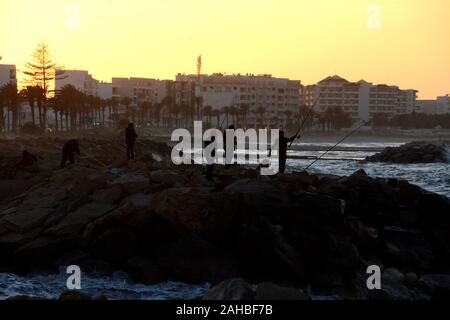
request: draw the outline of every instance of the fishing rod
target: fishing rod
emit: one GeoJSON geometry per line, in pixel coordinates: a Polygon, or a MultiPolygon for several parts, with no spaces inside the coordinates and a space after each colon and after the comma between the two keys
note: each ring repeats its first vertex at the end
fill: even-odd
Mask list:
{"type": "Polygon", "coordinates": [[[331,151],[341,143],[356,132],[363,126],[367,124],[367,123],[363,121],[357,128],[353,130],[341,139],[341,140],[326,151],[319,157],[316,159],[311,163],[304,169],[305,171],[308,169],[318,161],[324,157],[325,155],[331,151]]]}
{"type": "MultiPolygon", "coordinates": [[[[328,86],[328,82],[323,89],[320,92],[317,98],[314,102],[312,107],[309,110],[307,114],[303,120],[296,134],[295,133],[295,137],[297,137],[303,129],[303,128],[312,112],[315,108],[319,101],[323,93],[328,86]]],[[[289,147],[292,145],[294,140],[290,142],[289,147]]]]}

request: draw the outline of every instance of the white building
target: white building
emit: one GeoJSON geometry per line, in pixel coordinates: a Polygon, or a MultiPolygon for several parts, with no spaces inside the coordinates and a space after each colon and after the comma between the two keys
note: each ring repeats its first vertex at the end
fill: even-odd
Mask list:
{"type": "MultiPolygon", "coordinates": [[[[211,106],[212,108],[223,112],[225,107],[234,107],[241,109],[245,106],[248,110],[246,117],[248,125],[254,124],[256,126],[281,126],[287,123],[299,109],[301,82],[284,78],[275,78],[270,75],[254,75],[250,74],[242,75],[226,75],[218,73],[210,75],[190,75],[178,74],[175,82],[180,84],[185,83],[195,84],[195,97],[201,97],[202,107],[211,106]]],[[[192,86],[187,85],[185,93],[193,92],[192,86]]],[[[177,96],[177,91],[175,88],[175,93],[177,96]]]]}
{"type": "Polygon", "coordinates": [[[131,98],[131,105],[136,106],[144,102],[155,104],[161,103],[164,98],[169,95],[171,81],[167,80],[161,80],[149,78],[130,78],[112,78],[112,95],[119,100],[119,101],[125,97],[131,98]]]}
{"type": "Polygon", "coordinates": [[[447,96],[440,96],[438,97],[434,100],[417,100],[417,111],[431,115],[436,114],[449,114],[450,112],[450,95],[445,95],[447,96]]]}
{"type": "Polygon", "coordinates": [[[0,87],[6,84],[11,83],[17,83],[16,72],[16,66],[14,65],[0,64],[0,87]]]}
{"type": "Polygon", "coordinates": [[[65,70],[62,72],[61,70],[61,77],[55,80],[55,90],[59,90],[66,85],[72,85],[78,90],[82,92],[87,95],[91,95],[98,96],[99,85],[99,81],[95,79],[91,76],[88,71],[80,70],[65,70]]]}
{"type": "Polygon", "coordinates": [[[330,108],[340,107],[352,117],[356,121],[362,120],[367,121],[373,118],[374,115],[382,113],[390,117],[400,114],[412,113],[415,109],[417,90],[402,90],[395,86],[390,86],[382,84],[375,85],[371,83],[361,80],[357,82],[351,82],[336,75],[325,78],[314,85],[306,86],[304,91],[302,100],[306,106],[312,107],[319,98],[315,111],[320,113],[325,112],[330,108]]]}

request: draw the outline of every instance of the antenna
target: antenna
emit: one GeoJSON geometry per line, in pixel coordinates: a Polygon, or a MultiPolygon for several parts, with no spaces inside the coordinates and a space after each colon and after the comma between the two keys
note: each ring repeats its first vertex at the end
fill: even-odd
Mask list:
{"type": "Polygon", "coordinates": [[[200,54],[197,58],[197,75],[199,81],[200,79],[201,73],[202,61],[202,57],[200,54]]]}

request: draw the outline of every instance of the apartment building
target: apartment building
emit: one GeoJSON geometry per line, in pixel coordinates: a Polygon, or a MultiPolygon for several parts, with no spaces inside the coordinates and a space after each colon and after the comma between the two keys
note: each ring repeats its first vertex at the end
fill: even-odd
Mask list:
{"type": "Polygon", "coordinates": [[[246,74],[228,75],[218,73],[210,75],[190,75],[178,74],[175,81],[185,90],[180,96],[190,95],[191,99],[193,94],[197,97],[201,97],[202,105],[211,107],[216,110],[224,111],[224,107],[233,107],[240,108],[246,106],[248,110],[246,117],[248,125],[263,126],[281,126],[286,125],[288,121],[292,119],[293,113],[298,111],[299,107],[300,99],[301,82],[287,79],[288,78],[276,78],[266,74],[260,75],[246,74]]]}
{"type": "Polygon", "coordinates": [[[449,114],[450,114],[450,97],[448,94],[445,96],[439,96],[434,100],[417,100],[416,105],[417,110],[415,111],[425,113],[430,115],[449,114]]]}
{"type": "Polygon", "coordinates": [[[16,65],[0,64],[0,87],[6,85],[4,84],[13,83],[17,83],[16,72],[16,65]]]}
{"type": "Polygon", "coordinates": [[[91,74],[87,71],[83,70],[59,70],[58,72],[61,76],[55,80],[55,90],[57,91],[62,89],[66,85],[72,85],[78,90],[82,92],[87,95],[97,96],[99,87],[99,81],[93,78],[91,74]]]}
{"type": "Polygon", "coordinates": [[[137,106],[145,102],[153,104],[161,103],[166,96],[168,96],[171,90],[171,85],[172,81],[168,80],[162,80],[147,78],[135,78],[112,78],[112,96],[120,100],[126,97],[131,98],[131,106],[137,106]]]}
{"type": "Polygon", "coordinates": [[[355,82],[351,82],[341,77],[335,75],[326,78],[314,85],[306,86],[303,92],[302,102],[308,107],[312,107],[315,101],[319,99],[315,110],[320,113],[332,108],[339,107],[349,114],[353,120],[357,121],[361,120],[366,121],[372,119],[375,114],[383,113],[390,117],[400,114],[410,113],[414,111],[417,94],[417,90],[402,90],[395,86],[380,84],[375,85],[369,82],[362,80],[355,82]]]}

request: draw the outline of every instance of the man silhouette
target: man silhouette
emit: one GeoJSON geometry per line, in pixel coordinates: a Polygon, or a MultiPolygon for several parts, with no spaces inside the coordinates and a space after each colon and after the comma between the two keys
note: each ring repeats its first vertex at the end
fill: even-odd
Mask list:
{"type": "Polygon", "coordinates": [[[285,137],[284,131],[280,130],[279,133],[279,172],[284,173],[286,164],[287,154],[288,143],[289,143],[300,137],[295,135],[289,138],[285,137]]]}
{"type": "Polygon", "coordinates": [[[72,165],[74,162],[74,153],[76,153],[80,155],[79,145],[78,140],[74,139],[72,139],[67,141],[64,145],[62,149],[62,159],[60,167],[64,168],[67,161],[68,159],[72,165]]]}
{"type": "Polygon", "coordinates": [[[129,124],[125,131],[126,138],[127,156],[128,160],[130,160],[134,159],[134,147],[136,139],[138,136],[135,131],[134,125],[133,123],[129,123],[129,124]]]}

